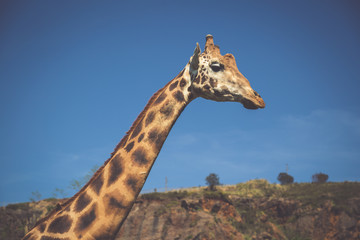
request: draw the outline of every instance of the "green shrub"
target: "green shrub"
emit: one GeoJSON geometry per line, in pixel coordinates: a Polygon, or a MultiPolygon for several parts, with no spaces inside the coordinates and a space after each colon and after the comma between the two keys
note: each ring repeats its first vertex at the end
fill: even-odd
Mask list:
{"type": "Polygon", "coordinates": [[[206,180],[206,184],[209,186],[209,190],[214,191],[216,190],[216,186],[219,185],[220,185],[219,178],[217,174],[213,173],[212,173],[208,175],[205,180],[206,180]]]}
{"type": "Polygon", "coordinates": [[[7,209],[18,210],[18,209],[26,211],[29,210],[29,203],[17,203],[15,204],[8,204],[6,207],[7,209]]]}
{"type": "Polygon", "coordinates": [[[321,173],[314,174],[312,177],[312,182],[315,183],[324,183],[328,180],[329,176],[326,174],[319,172],[321,173]]]}
{"type": "Polygon", "coordinates": [[[269,197],[276,194],[280,190],[278,185],[274,184],[270,184],[267,180],[263,179],[257,179],[255,180],[251,180],[245,183],[240,183],[236,185],[236,189],[237,191],[236,193],[244,197],[269,197]]]}
{"type": "Polygon", "coordinates": [[[214,191],[204,190],[203,192],[203,196],[205,199],[209,199],[220,200],[230,203],[232,202],[229,198],[227,194],[225,194],[220,191],[214,191]]]}
{"type": "Polygon", "coordinates": [[[141,195],[140,198],[146,200],[162,200],[175,199],[179,200],[184,198],[190,195],[187,191],[171,191],[167,192],[156,192],[144,194],[141,195]]]}
{"type": "Polygon", "coordinates": [[[294,178],[290,175],[288,173],[282,172],[278,174],[277,180],[283,185],[290,184],[294,182],[294,178]]]}

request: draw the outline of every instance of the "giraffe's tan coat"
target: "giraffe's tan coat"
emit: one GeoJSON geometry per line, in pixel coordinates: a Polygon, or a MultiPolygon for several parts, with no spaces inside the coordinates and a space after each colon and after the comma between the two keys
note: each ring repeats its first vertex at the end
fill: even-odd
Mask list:
{"type": "Polygon", "coordinates": [[[58,207],[45,218],[41,220],[23,239],[33,240],[114,239],[122,224],[127,216],[147,177],[173,125],[186,106],[197,97],[201,97],[217,101],[239,101],[247,108],[263,108],[265,104],[259,94],[252,90],[248,81],[237,69],[235,59],[231,54],[221,55],[219,47],[213,44],[213,36],[209,35],[206,38],[205,50],[202,54],[198,44],[190,61],[180,73],[153,96],[133,124],[125,136],[116,147],[111,156],[95,174],[91,180],[74,196],[58,207]]]}

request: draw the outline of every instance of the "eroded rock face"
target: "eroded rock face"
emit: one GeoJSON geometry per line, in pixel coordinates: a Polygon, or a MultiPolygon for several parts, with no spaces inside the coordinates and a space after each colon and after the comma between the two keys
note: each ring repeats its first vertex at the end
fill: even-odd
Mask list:
{"type": "MultiPolygon", "coordinates": [[[[249,238],[254,240],[273,239],[289,239],[298,236],[310,239],[360,239],[360,219],[358,214],[350,216],[346,212],[337,210],[331,202],[326,202],[323,206],[314,208],[308,205],[304,205],[299,201],[280,198],[276,199],[258,198],[233,198],[231,202],[220,199],[209,199],[205,198],[197,199],[185,198],[183,199],[167,201],[161,200],[150,201],[146,200],[140,202],[135,205],[118,236],[116,240],[131,239],[143,239],[147,240],[158,239],[241,239],[249,238]]],[[[350,199],[350,209],[356,210],[360,200],[350,199]]]]}
{"type": "MultiPolygon", "coordinates": [[[[360,239],[360,198],[348,193],[348,197],[334,198],[329,193],[321,202],[310,198],[303,202],[302,198],[266,197],[243,197],[238,194],[232,195],[225,192],[212,192],[202,191],[195,194],[184,192],[173,192],[143,195],[139,197],[118,235],[116,240],[153,240],[157,239],[168,240],[176,239],[181,240],[234,239],[239,240],[246,239],[259,240],[270,239],[285,240],[289,239],[342,240],[360,239]]],[[[52,210],[60,200],[53,199],[30,203],[13,204],[6,207],[0,207],[0,239],[18,240],[42,217],[52,210]]]]}
{"type": "Polygon", "coordinates": [[[160,200],[147,201],[147,200],[136,203],[134,207],[123,226],[116,239],[140,239],[144,240],[163,239],[225,239],[243,239],[243,237],[231,223],[236,222],[241,223],[241,218],[234,207],[228,203],[218,200],[200,199],[202,200],[183,199],[181,200],[173,200],[169,202],[160,200]]]}
{"type": "Polygon", "coordinates": [[[0,239],[13,240],[17,240],[22,238],[35,224],[38,220],[46,216],[56,205],[60,200],[54,200],[44,200],[36,202],[31,202],[14,204],[10,204],[5,207],[0,207],[0,239]]]}

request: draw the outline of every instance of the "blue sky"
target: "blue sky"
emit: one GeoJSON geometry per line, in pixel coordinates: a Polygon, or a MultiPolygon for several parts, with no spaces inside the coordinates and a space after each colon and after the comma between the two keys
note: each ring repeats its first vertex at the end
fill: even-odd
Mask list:
{"type": "Polygon", "coordinates": [[[69,196],[73,193],[68,187],[72,179],[80,179],[95,165],[101,165],[108,157],[152,95],[180,72],[190,58],[197,41],[203,50],[206,34],[211,33],[223,53],[234,53],[240,71],[248,78],[253,88],[262,95],[267,105],[265,109],[253,111],[244,109],[239,103],[219,103],[201,99],[194,100],[181,115],[165,143],[145,185],[143,190],[164,189],[166,177],[170,188],[204,185],[208,173],[217,173],[224,184],[233,184],[257,178],[263,178],[275,183],[277,175],[289,168],[289,173],[298,182],[309,182],[313,173],[322,172],[328,174],[330,181],[360,181],[360,110],[358,103],[360,84],[360,4],[356,1],[338,1],[30,1],[2,1],[0,8],[0,164],[0,204],[28,201],[33,191],[39,191],[43,198],[51,197],[56,187],[64,189],[69,196]]]}

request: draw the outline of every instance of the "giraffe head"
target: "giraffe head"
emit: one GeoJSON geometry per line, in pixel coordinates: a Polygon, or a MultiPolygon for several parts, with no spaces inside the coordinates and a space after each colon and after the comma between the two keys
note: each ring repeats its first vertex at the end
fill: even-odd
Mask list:
{"type": "Polygon", "coordinates": [[[192,82],[191,91],[197,96],[216,101],[229,101],[242,103],[245,108],[252,109],[264,108],[265,104],[260,95],[252,89],[249,82],[238,70],[234,56],[230,54],[221,55],[219,47],[213,43],[213,36],[207,34],[206,39],[205,49],[202,54],[198,43],[195,49],[194,54],[190,60],[189,70],[192,82]]]}

